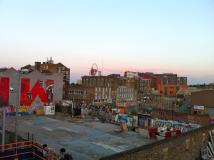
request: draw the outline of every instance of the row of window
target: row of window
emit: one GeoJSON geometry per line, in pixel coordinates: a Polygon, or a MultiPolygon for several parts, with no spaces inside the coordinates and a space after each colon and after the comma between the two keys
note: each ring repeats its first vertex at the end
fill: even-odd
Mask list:
{"type": "Polygon", "coordinates": [[[71,94],[83,94],[84,92],[85,91],[73,90],[68,92],[71,94]]]}
{"type": "Polygon", "coordinates": [[[122,98],[133,98],[135,96],[132,94],[120,94],[118,95],[117,96],[117,97],[122,98]]]}
{"type": "Polygon", "coordinates": [[[102,91],[106,91],[107,93],[108,90],[111,91],[111,88],[106,88],[96,87],[95,90],[95,92],[100,91],[101,92],[102,91]]]}
{"type": "Polygon", "coordinates": [[[95,94],[95,99],[104,99],[111,98],[111,95],[103,94],[105,95],[99,95],[95,94]]]}

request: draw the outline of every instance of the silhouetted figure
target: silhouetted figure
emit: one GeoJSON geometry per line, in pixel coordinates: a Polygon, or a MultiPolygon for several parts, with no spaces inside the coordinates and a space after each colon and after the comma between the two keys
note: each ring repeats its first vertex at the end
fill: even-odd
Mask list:
{"type": "Polygon", "coordinates": [[[73,160],[73,158],[71,154],[67,153],[66,152],[65,148],[61,148],[60,151],[60,160],[73,160]]]}
{"type": "Polygon", "coordinates": [[[47,158],[48,156],[48,148],[47,144],[43,144],[42,148],[44,149],[42,151],[43,157],[47,158]]]}

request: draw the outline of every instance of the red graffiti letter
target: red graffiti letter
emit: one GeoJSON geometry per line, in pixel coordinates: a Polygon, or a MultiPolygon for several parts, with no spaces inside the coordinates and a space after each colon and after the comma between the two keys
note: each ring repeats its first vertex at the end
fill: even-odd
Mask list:
{"type": "Polygon", "coordinates": [[[1,79],[0,77],[0,106],[7,106],[9,102],[9,78],[2,77],[1,79]]]}
{"type": "Polygon", "coordinates": [[[21,98],[20,102],[21,106],[31,106],[33,102],[37,96],[40,98],[41,102],[46,103],[48,103],[48,96],[42,85],[40,80],[37,81],[31,90],[30,89],[30,79],[26,79],[25,78],[21,79],[21,98]]]}

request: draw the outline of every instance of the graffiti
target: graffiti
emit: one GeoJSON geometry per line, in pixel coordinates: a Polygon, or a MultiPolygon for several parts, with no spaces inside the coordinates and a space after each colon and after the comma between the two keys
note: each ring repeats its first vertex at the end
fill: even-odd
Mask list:
{"type": "Polygon", "coordinates": [[[21,87],[20,104],[22,106],[31,106],[34,101],[36,98],[38,96],[43,104],[47,104],[53,101],[53,87],[54,81],[52,80],[46,80],[45,85],[44,87],[44,82],[38,79],[30,91],[30,79],[24,78],[22,78],[21,81],[21,87]]]}
{"type": "MultiPolygon", "coordinates": [[[[45,105],[53,102],[53,95],[54,81],[49,79],[44,81],[40,80],[38,80],[34,83],[36,84],[31,85],[31,80],[27,78],[23,78],[21,79],[20,96],[20,108],[27,108],[21,106],[32,106],[33,102],[39,99],[41,105],[45,105]],[[33,86],[32,88],[30,87],[33,86]]],[[[8,106],[9,104],[9,99],[10,85],[9,87],[10,81],[8,77],[0,77],[0,106],[8,106]]],[[[25,110],[27,109],[23,109],[21,110],[25,110]]]]}
{"type": "Polygon", "coordinates": [[[138,126],[143,128],[146,127],[150,127],[151,125],[151,115],[143,114],[138,114],[138,126]]]}
{"type": "Polygon", "coordinates": [[[9,97],[9,78],[2,77],[1,79],[0,77],[0,106],[6,106],[8,105],[9,97]]]}
{"type": "Polygon", "coordinates": [[[20,106],[18,110],[18,112],[28,112],[29,107],[27,106],[20,106]]]}
{"type": "Polygon", "coordinates": [[[171,121],[163,120],[158,119],[157,121],[156,119],[156,126],[160,128],[170,128],[168,129],[172,128],[181,130],[182,133],[191,131],[192,130],[200,127],[200,125],[196,124],[191,124],[183,123],[175,121],[171,121]]]}
{"type": "Polygon", "coordinates": [[[126,123],[128,123],[128,116],[124,114],[118,114],[117,116],[116,114],[115,121],[126,123]]]}
{"type": "Polygon", "coordinates": [[[53,89],[54,81],[52,80],[47,80],[46,83],[46,91],[48,98],[48,103],[54,102],[53,101],[53,89]]]}

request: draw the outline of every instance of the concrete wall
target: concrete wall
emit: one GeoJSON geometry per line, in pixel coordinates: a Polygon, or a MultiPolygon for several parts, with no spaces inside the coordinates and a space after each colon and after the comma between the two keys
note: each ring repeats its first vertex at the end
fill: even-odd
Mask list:
{"type": "Polygon", "coordinates": [[[63,77],[62,73],[57,73],[48,75],[40,73],[39,71],[34,71],[28,74],[23,74],[21,75],[21,79],[24,78],[28,78],[30,79],[31,87],[32,89],[33,85],[37,82],[35,81],[41,80],[45,82],[46,80],[51,79],[49,80],[54,80],[54,86],[53,90],[54,94],[53,101],[56,102],[57,102],[62,100],[63,92],[63,77]]]}
{"type": "Polygon", "coordinates": [[[209,116],[208,114],[202,115],[192,115],[188,113],[184,113],[167,110],[159,109],[154,109],[151,114],[151,115],[153,119],[157,118],[165,120],[176,120],[174,121],[180,120],[191,123],[199,124],[205,126],[205,125],[209,125],[209,116]]]}
{"type": "Polygon", "coordinates": [[[99,159],[101,160],[195,160],[199,157],[200,153],[200,148],[206,145],[207,145],[208,137],[208,133],[209,131],[214,129],[214,125],[210,125],[195,130],[182,135],[171,139],[167,139],[156,142],[155,143],[144,146],[127,151],[110,156],[99,159]]]}
{"type": "Polygon", "coordinates": [[[11,68],[9,69],[4,72],[0,72],[0,77],[5,77],[9,78],[9,88],[13,88],[13,91],[10,91],[9,94],[9,104],[15,106],[19,105],[18,104],[18,98],[17,91],[19,91],[20,80],[19,79],[19,71],[18,73],[15,69],[11,68]]]}
{"type": "MultiPolygon", "coordinates": [[[[3,77],[9,78],[9,88],[13,88],[13,91],[10,90],[9,93],[9,105],[15,106],[19,106],[21,97],[21,80],[24,78],[26,78],[30,80],[30,90],[31,90],[37,81],[40,80],[46,82],[46,80],[52,80],[54,81],[53,94],[53,102],[58,102],[62,100],[63,92],[63,75],[62,73],[48,74],[43,74],[38,71],[34,71],[30,73],[26,74],[22,74],[18,71],[12,68],[9,69],[3,72],[0,72],[0,78],[3,77]]],[[[35,100],[35,103],[33,101],[32,105],[33,105],[38,101],[40,102],[41,101],[37,96],[35,100]]]]}

